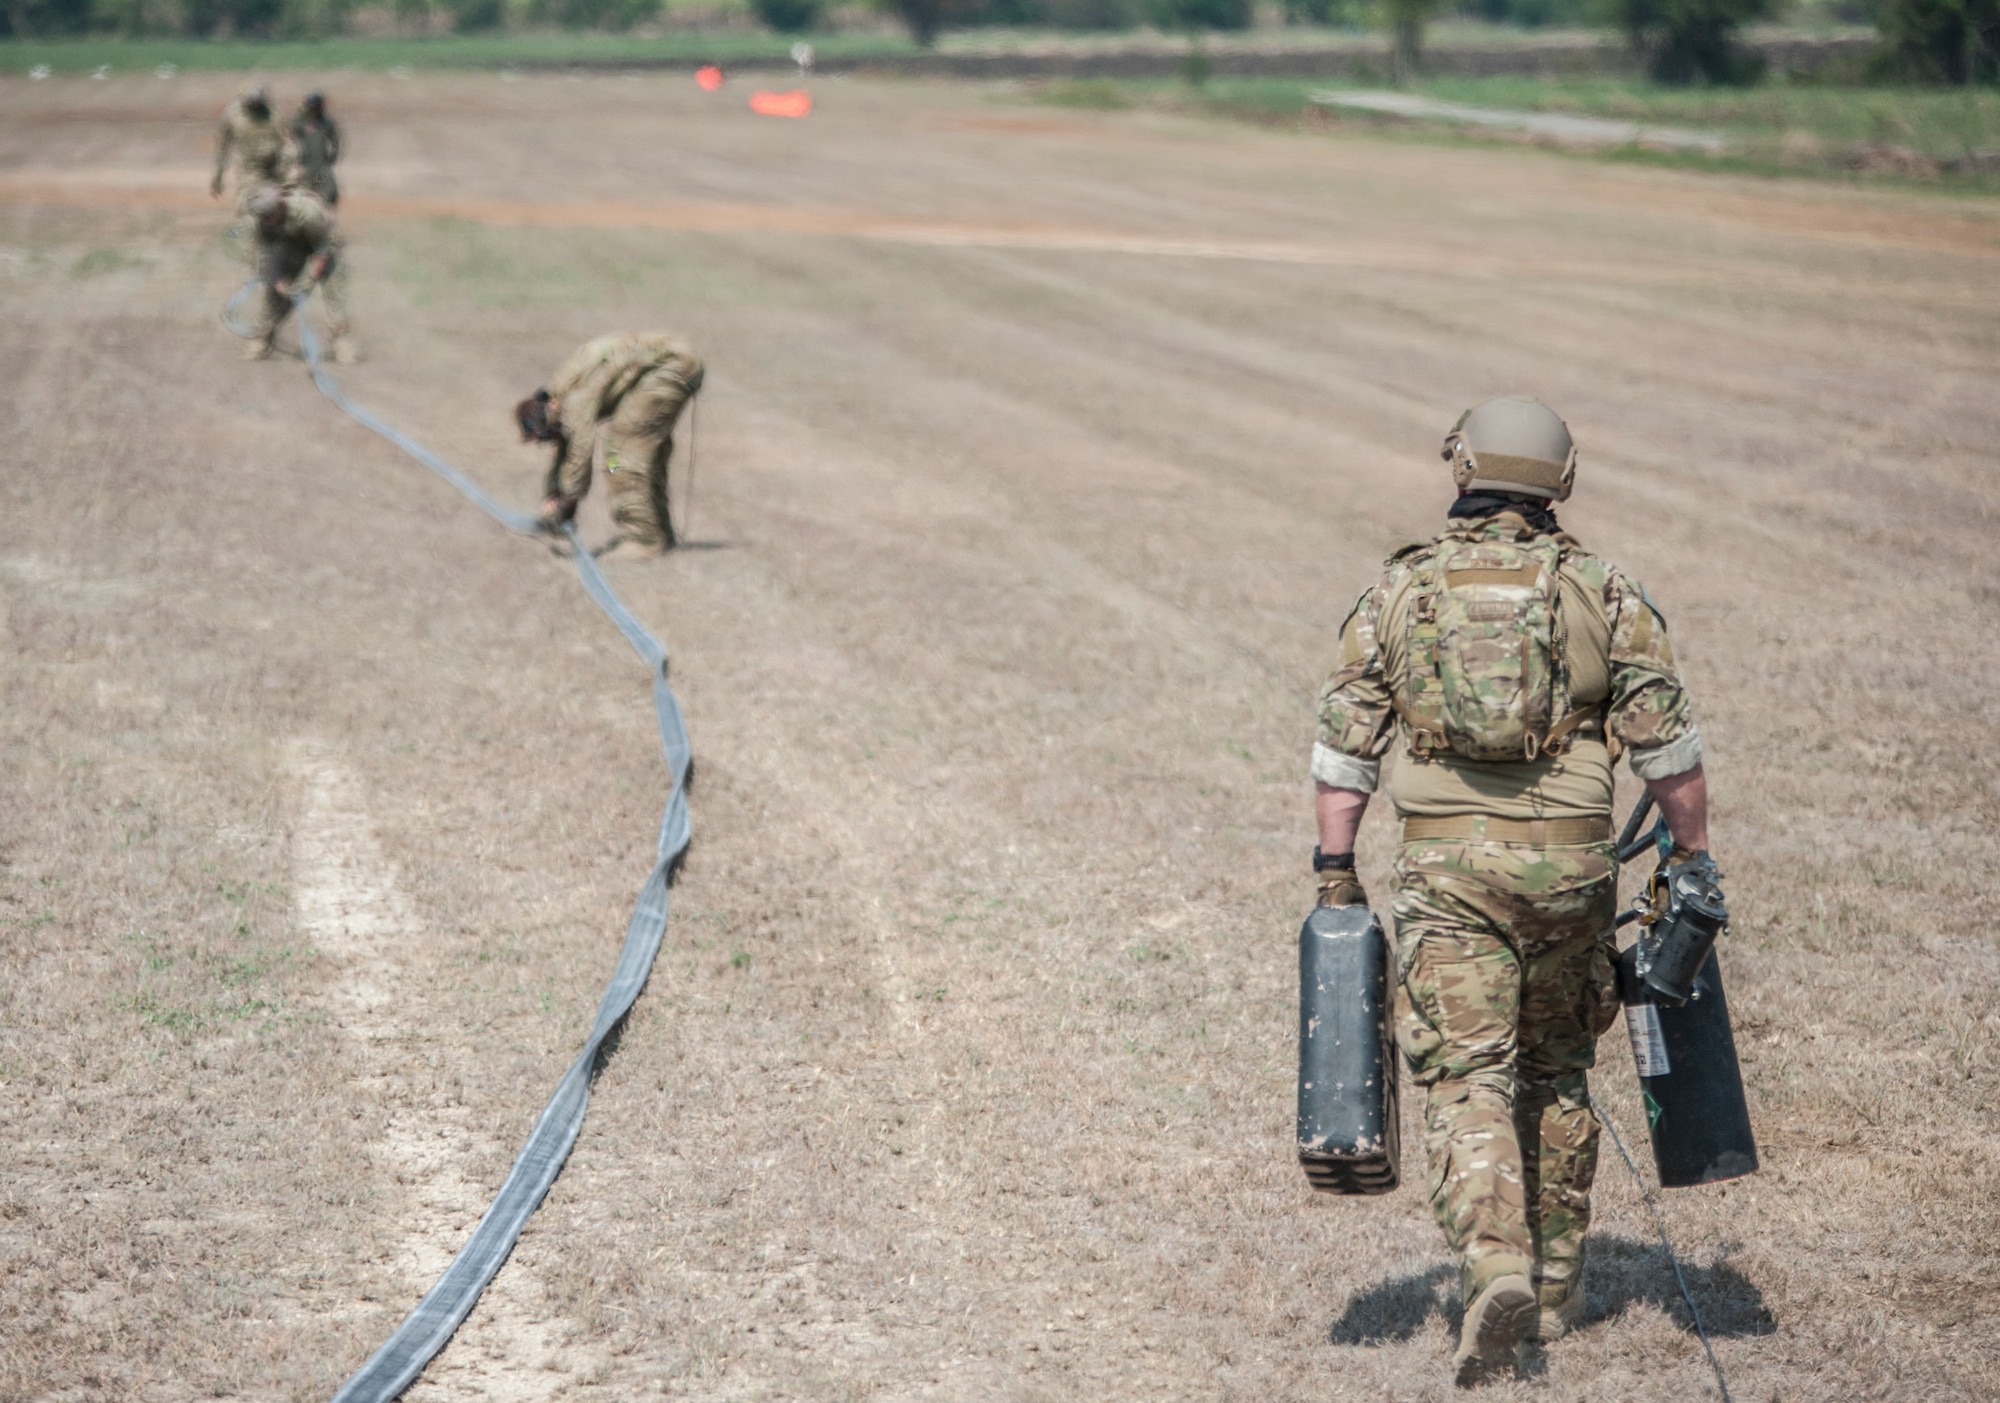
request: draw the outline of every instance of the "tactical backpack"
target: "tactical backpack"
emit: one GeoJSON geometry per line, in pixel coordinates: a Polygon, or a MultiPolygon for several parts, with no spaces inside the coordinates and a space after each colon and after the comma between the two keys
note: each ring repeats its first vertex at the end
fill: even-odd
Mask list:
{"type": "Polygon", "coordinates": [[[1396,708],[1409,727],[1411,751],[1421,758],[1444,752],[1477,762],[1532,761],[1542,754],[1559,754],[1574,731],[1596,711],[1574,709],[1569,694],[1566,634],[1558,580],[1564,548],[1560,537],[1540,536],[1522,540],[1444,540],[1415,572],[1410,589],[1405,642],[1405,677],[1396,708]]]}

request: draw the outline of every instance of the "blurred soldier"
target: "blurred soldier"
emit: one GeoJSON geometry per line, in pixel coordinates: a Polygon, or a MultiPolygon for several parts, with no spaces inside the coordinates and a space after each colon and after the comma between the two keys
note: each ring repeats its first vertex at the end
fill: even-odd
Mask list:
{"type": "Polygon", "coordinates": [[[1657,799],[1677,846],[1668,863],[1709,860],[1702,746],[1660,614],[1636,582],[1562,533],[1552,507],[1571,492],[1576,455],[1564,421],[1531,398],[1487,401],[1462,417],[1443,445],[1460,493],[1438,538],[1395,554],[1343,624],[1335,669],[1321,692],[1314,754],[1322,905],[1365,901],[1353,867],[1354,836],[1392,742],[1399,743],[1389,794],[1402,825],[1392,897],[1405,1008],[1397,1039],[1415,1081],[1426,1088],[1428,1182],[1434,1214],[1458,1258],[1466,1312],[1454,1365],[1461,1387],[1513,1367],[1524,1339],[1555,1339],[1582,1321],[1584,1245],[1600,1128],[1586,1087],[1597,1038],[1617,1016],[1612,936],[1618,871],[1612,843],[1613,764],[1621,751],[1657,799]]]}
{"type": "Polygon", "coordinates": [[[347,306],[341,242],[332,213],[316,195],[304,190],[283,190],[266,185],[253,192],[249,200],[265,294],[260,333],[246,351],[246,358],[265,359],[272,353],[277,332],[294,307],[293,299],[319,287],[325,305],[334,359],[346,365],[358,360],[358,351],[352,339],[347,306]]]}
{"type": "Polygon", "coordinates": [[[255,263],[255,247],[250,235],[251,217],[246,206],[251,196],[259,187],[281,185],[287,180],[289,163],[285,137],[274,119],[267,87],[259,83],[246,84],[224,113],[218,131],[211,195],[220,199],[233,155],[237,201],[237,221],[232,225],[230,236],[242,242],[246,257],[255,263]]]}
{"type": "Polygon", "coordinates": [[[340,156],[340,134],[337,124],[326,112],[323,94],[315,91],[305,97],[290,129],[298,168],[298,184],[316,194],[331,208],[338,205],[339,191],[333,168],[340,156]]]}
{"type": "Polygon", "coordinates": [[[619,332],[589,341],[562,364],[546,387],[517,406],[517,418],[524,440],[554,444],[557,451],[548,475],[542,518],[545,531],[557,532],[571,519],[590,484],[600,438],[617,534],[599,552],[613,556],[658,556],[677,544],[668,504],[668,467],[673,447],[673,429],[685,405],[701,388],[705,367],[687,343],[666,332],[619,332]]]}

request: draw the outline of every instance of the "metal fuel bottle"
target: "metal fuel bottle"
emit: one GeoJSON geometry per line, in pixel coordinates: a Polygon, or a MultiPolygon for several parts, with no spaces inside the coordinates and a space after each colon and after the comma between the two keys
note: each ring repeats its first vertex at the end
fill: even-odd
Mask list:
{"type": "Polygon", "coordinates": [[[1717,956],[1711,951],[1695,978],[1690,998],[1678,1006],[1663,1004],[1640,970],[1641,947],[1634,945],[1621,954],[1618,972],[1620,994],[1640,1083],[1654,1158],[1662,1188],[1685,1187],[1737,1178],[1757,1171],[1758,1159],[1717,956]]]}
{"type": "Polygon", "coordinates": [[[1300,1026],[1297,1131],[1299,1160],[1313,1189],[1336,1194],[1381,1194],[1399,1184],[1399,1111],[1396,1054],[1390,1024],[1389,944],[1368,906],[1318,906],[1307,918],[1300,931],[1300,1026]]]}

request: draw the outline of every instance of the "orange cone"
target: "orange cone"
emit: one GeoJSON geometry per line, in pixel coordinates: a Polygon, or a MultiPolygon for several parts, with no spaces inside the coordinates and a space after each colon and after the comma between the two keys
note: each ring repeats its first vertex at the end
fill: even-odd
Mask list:
{"type": "Polygon", "coordinates": [[[716,64],[705,64],[696,70],[695,81],[702,90],[710,92],[716,91],[723,85],[724,77],[722,69],[716,64]]]}
{"type": "Polygon", "coordinates": [[[761,90],[752,93],[749,100],[752,111],[761,115],[796,118],[808,117],[812,110],[812,97],[808,91],[802,89],[785,92],[761,90]]]}

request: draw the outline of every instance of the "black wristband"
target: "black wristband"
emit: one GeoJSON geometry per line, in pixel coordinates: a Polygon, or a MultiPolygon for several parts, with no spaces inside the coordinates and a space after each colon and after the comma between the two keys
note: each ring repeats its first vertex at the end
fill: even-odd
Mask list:
{"type": "Polygon", "coordinates": [[[1337,854],[1326,854],[1316,845],[1313,852],[1313,871],[1317,874],[1329,871],[1344,871],[1351,872],[1355,870],[1355,858],[1352,852],[1337,854]]]}

